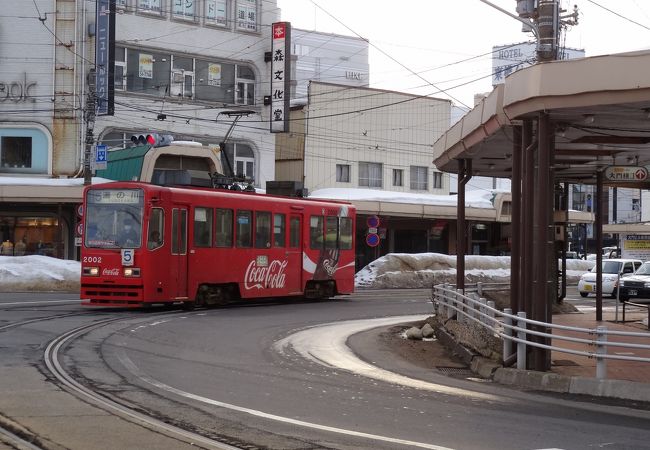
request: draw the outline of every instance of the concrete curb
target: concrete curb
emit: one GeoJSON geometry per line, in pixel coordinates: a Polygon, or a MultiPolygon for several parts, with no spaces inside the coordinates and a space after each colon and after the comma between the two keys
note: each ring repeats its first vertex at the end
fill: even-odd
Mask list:
{"type": "Polygon", "coordinates": [[[600,397],[621,399],[645,402],[650,402],[650,384],[623,380],[601,380],[594,378],[561,375],[553,373],[505,368],[491,360],[477,356],[472,361],[471,370],[484,378],[489,378],[499,384],[516,386],[522,388],[560,393],[579,394],[600,397]]]}

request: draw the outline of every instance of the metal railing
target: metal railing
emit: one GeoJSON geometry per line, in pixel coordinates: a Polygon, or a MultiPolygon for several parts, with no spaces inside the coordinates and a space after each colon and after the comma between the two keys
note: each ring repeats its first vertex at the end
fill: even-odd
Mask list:
{"type": "Polygon", "coordinates": [[[604,326],[599,326],[593,329],[566,326],[527,319],[525,311],[513,315],[511,309],[506,308],[502,311],[496,308],[494,301],[488,301],[478,294],[479,289],[466,294],[449,284],[433,286],[432,298],[435,313],[446,319],[456,318],[459,323],[474,323],[490,331],[503,341],[503,362],[511,358],[512,343],[516,343],[516,365],[518,369],[526,369],[526,359],[527,347],[530,346],[596,359],[596,378],[604,380],[607,376],[606,360],[623,360],[650,363],[650,358],[623,354],[607,350],[624,348],[650,351],[650,344],[644,344],[631,342],[611,341],[607,338],[614,336],[639,339],[649,342],[650,333],[609,330],[604,326]],[[543,343],[551,341],[551,345],[543,343]]]}

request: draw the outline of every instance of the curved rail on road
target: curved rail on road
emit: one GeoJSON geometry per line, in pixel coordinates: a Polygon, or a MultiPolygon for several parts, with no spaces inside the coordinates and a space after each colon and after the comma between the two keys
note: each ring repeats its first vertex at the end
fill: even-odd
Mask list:
{"type": "Polygon", "coordinates": [[[111,318],[87,325],[82,326],[69,331],[51,341],[47,347],[44,354],[45,364],[50,371],[71,393],[90,401],[95,405],[134,423],[141,425],[155,432],[178,438],[189,443],[197,444],[216,449],[225,450],[235,450],[239,448],[206,437],[163,422],[120,404],[80,384],[68,373],[59,361],[59,353],[69,342],[90,331],[116,321],[122,320],[124,318],[111,318]]]}

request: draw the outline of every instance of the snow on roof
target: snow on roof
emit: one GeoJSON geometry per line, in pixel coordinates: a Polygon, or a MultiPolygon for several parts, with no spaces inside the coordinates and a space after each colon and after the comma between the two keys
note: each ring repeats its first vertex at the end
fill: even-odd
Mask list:
{"type": "MultiPolygon", "coordinates": [[[[420,204],[440,206],[457,206],[457,195],[443,195],[423,194],[367,189],[325,188],[313,191],[308,197],[313,198],[353,201],[376,201],[411,204],[420,204]]],[[[478,190],[466,192],[466,206],[476,208],[494,208],[492,201],[494,194],[502,191],[495,191],[478,190]]]]}

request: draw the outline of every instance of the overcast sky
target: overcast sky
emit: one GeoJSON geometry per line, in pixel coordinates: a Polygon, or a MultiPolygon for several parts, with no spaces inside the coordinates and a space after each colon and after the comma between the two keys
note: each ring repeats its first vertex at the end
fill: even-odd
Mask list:
{"type": "MultiPolygon", "coordinates": [[[[437,88],[447,89],[449,94],[462,103],[473,105],[473,94],[491,91],[491,53],[493,45],[504,45],[532,40],[532,35],[520,32],[522,23],[477,0],[279,0],[278,5],[282,10],[282,20],[290,21],[293,27],[349,35],[358,35],[370,40],[370,86],[446,98],[437,88]],[[412,74],[417,71],[422,78],[412,74]],[[470,61],[458,62],[473,57],[470,61]]],[[[650,48],[650,0],[561,0],[562,8],[571,9],[576,2],[580,10],[579,25],[572,27],[566,34],[566,46],[584,49],[587,56],[623,52],[650,48]]],[[[515,14],[516,0],[491,0],[495,4],[515,14]]]]}

